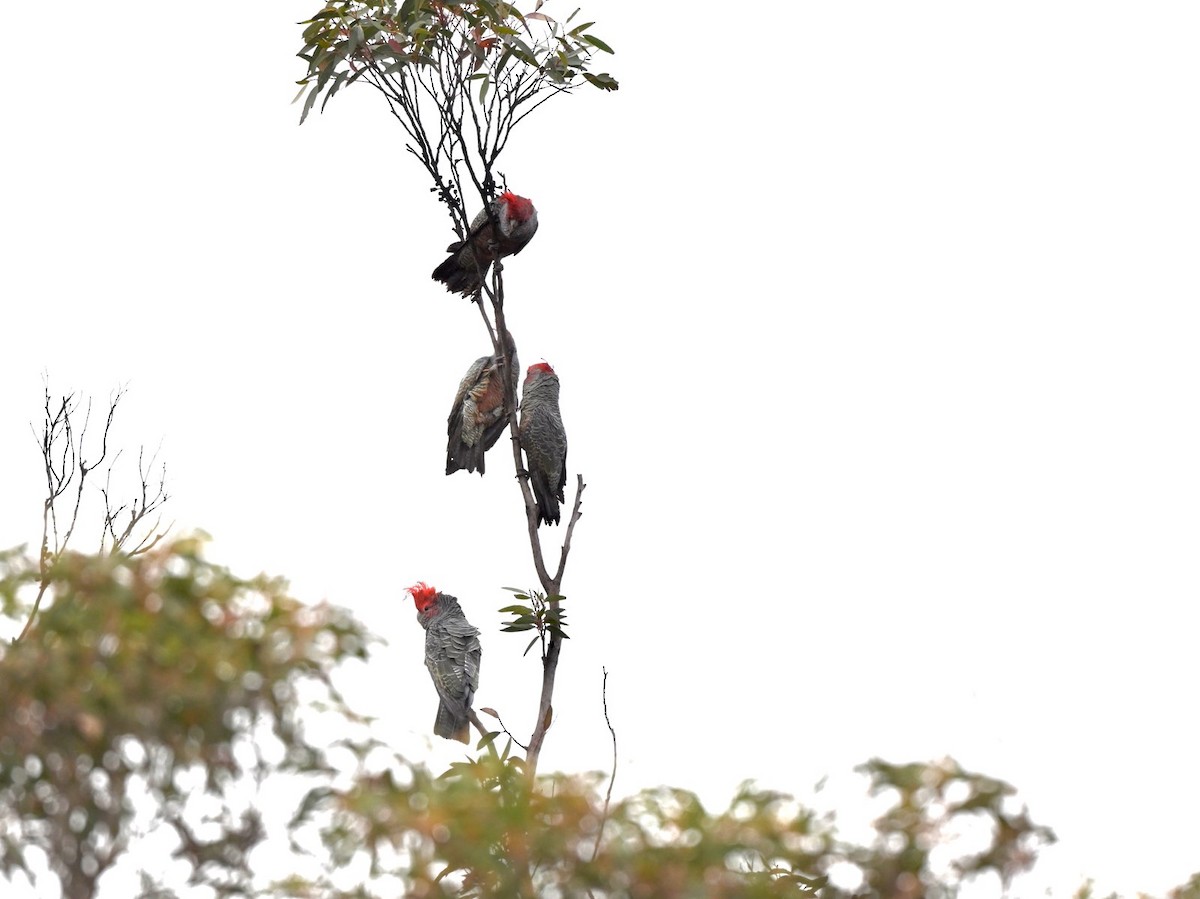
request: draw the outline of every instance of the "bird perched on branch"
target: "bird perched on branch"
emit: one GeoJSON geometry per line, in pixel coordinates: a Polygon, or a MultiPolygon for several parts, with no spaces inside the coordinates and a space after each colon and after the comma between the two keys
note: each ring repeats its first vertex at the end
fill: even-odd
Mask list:
{"type": "Polygon", "coordinates": [[[548,363],[542,362],[529,367],[524,381],[519,426],[520,442],[527,459],[527,469],[537,504],[539,522],[559,524],[560,519],[560,503],[564,501],[564,489],[566,474],[567,441],[559,407],[560,382],[552,367],[548,363]]]}
{"type": "Polygon", "coordinates": [[[507,378],[502,376],[503,359],[501,355],[495,354],[477,359],[460,382],[447,423],[446,475],[462,469],[485,473],[485,454],[495,443],[508,425],[508,404],[516,399],[518,363],[515,344],[510,333],[505,332],[505,341],[511,360],[507,378]]]}
{"type": "Polygon", "coordinates": [[[444,738],[468,743],[469,725],[468,715],[479,680],[481,648],[478,638],[479,631],[467,621],[455,597],[441,593],[422,581],[406,590],[412,596],[417,609],[419,622],[426,632],[425,661],[439,697],[439,705],[434,725],[434,733],[444,738]]]}
{"type": "Polygon", "coordinates": [[[489,267],[496,259],[519,253],[535,234],[538,226],[537,213],[531,201],[505,190],[474,218],[465,240],[452,243],[447,250],[451,255],[433,271],[432,278],[446,285],[448,291],[460,293],[469,297],[482,288],[484,277],[489,267]]]}

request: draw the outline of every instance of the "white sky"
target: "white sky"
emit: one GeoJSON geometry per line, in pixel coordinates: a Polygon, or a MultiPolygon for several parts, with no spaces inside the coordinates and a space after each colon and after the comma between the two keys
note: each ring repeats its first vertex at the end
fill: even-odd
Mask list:
{"type": "MultiPolygon", "coordinates": [[[[623,0],[584,7],[618,55],[604,60],[623,88],[551,103],[518,130],[500,170],[539,207],[538,238],[506,269],[510,320],[525,365],[546,357],[560,374],[571,470],[590,484],[564,588],[571,621],[544,768],[605,768],[611,752],[600,708],[600,666],[607,665],[623,792],[664,781],[698,790],[716,806],[744,776],[798,793],[877,754],[897,762],[952,755],[967,767],[1009,780],[1060,838],[1026,888],[1066,895],[1088,874],[1106,889],[1163,891],[1200,867],[1194,725],[1200,489],[1200,270],[1199,8],[1189,3],[644,4],[623,0]]],[[[369,679],[398,747],[444,764],[453,747],[424,748],[436,705],[421,659],[423,634],[401,589],[420,578],[456,595],[485,635],[481,703],[527,734],[535,708],[538,667],[519,637],[497,633],[503,586],[534,584],[506,442],[493,451],[489,476],[443,476],[445,417],[459,376],[487,344],[476,311],[429,280],[451,233],[394,121],[366,87],[338,95],[325,114],[298,128],[299,27],[318,2],[245,5],[249,28],[200,4],[126,4],[119,19],[100,5],[71,0],[10,47],[0,257],[5,282],[0,370],[1,546],[36,540],[41,485],[28,422],[38,416],[43,370],[54,388],[96,395],[128,381],[117,444],[163,443],[178,530],[201,526],[216,537],[211,555],[240,571],[288,574],[299,596],[350,605],[388,642],[369,679]]]]}

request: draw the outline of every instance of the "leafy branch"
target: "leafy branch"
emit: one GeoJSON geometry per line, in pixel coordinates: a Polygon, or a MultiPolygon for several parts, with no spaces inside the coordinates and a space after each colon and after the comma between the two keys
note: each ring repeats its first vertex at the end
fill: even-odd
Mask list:
{"type": "Polygon", "coordinates": [[[500,612],[516,616],[501,628],[501,632],[522,632],[532,630],[537,632],[526,646],[523,656],[537,643],[541,641],[541,658],[545,663],[548,638],[557,635],[564,639],[570,638],[564,631],[566,612],[560,607],[565,597],[554,594],[548,598],[542,593],[532,590],[524,592],[516,588],[503,588],[515,594],[515,599],[527,601],[529,605],[515,604],[500,608],[500,612]]]}
{"type": "Polygon", "coordinates": [[[562,23],[541,11],[541,0],[533,12],[522,14],[513,4],[501,2],[448,3],[429,0],[330,0],[320,12],[304,22],[304,46],[298,55],[309,65],[296,100],[305,95],[302,123],[322,95],[321,111],[343,87],[361,80],[380,93],[407,136],[406,150],[418,159],[435,184],[432,189],[447,206],[460,241],[470,223],[463,202],[465,185],[472,185],[486,207],[496,191],[492,171],[517,125],[552,97],[572,92],[582,82],[606,91],[616,90],[619,83],[608,74],[590,71],[595,53],[613,53],[608,44],[590,31],[593,21],[571,26],[578,9],[562,23]]]}

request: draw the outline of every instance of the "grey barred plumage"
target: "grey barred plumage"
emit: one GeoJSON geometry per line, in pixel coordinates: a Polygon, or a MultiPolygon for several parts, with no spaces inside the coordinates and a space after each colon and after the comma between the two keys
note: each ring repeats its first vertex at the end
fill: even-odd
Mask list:
{"type": "Polygon", "coordinates": [[[522,448],[525,452],[530,481],[537,504],[539,523],[560,523],[560,503],[564,502],[564,489],[566,477],[567,440],[559,406],[560,381],[549,363],[538,363],[528,368],[521,401],[519,428],[522,448]]]}
{"type": "Polygon", "coordinates": [[[444,738],[466,743],[469,736],[469,712],[479,683],[481,647],[478,637],[480,632],[467,621],[456,597],[441,593],[422,583],[409,588],[418,609],[418,620],[426,631],[425,662],[439,697],[439,705],[434,725],[434,733],[444,738]]]}
{"type": "Polygon", "coordinates": [[[507,399],[516,397],[519,366],[514,342],[510,333],[506,333],[506,341],[511,360],[507,392],[503,388],[500,373],[502,365],[501,358],[495,354],[477,359],[460,382],[447,423],[447,436],[446,475],[464,469],[470,472],[485,473],[485,454],[496,442],[508,425],[507,399]]]}

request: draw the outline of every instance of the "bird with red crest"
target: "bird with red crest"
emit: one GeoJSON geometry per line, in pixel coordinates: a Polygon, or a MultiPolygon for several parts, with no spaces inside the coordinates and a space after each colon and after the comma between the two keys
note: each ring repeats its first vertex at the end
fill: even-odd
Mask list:
{"type": "Polygon", "coordinates": [[[473,219],[465,239],[448,245],[447,252],[451,254],[432,272],[432,278],[445,284],[448,291],[470,297],[482,289],[484,277],[492,263],[500,258],[520,253],[534,235],[538,227],[537,212],[530,200],[505,190],[473,219]]]}
{"type": "Polygon", "coordinates": [[[508,425],[508,412],[516,400],[518,380],[518,363],[515,345],[511,333],[505,331],[505,349],[511,362],[506,378],[502,373],[504,366],[503,353],[480,357],[471,366],[458,387],[447,422],[446,475],[461,470],[485,472],[485,454],[497,441],[508,425]]]}
{"type": "Polygon", "coordinates": [[[412,596],[417,610],[419,622],[426,632],[425,661],[440,700],[434,724],[434,733],[441,737],[467,743],[469,735],[469,714],[479,682],[481,647],[478,637],[480,632],[467,621],[456,597],[442,593],[423,582],[419,582],[405,591],[412,596]]]}
{"type": "Polygon", "coordinates": [[[520,444],[526,455],[528,474],[535,498],[539,522],[559,524],[560,519],[560,505],[564,500],[564,489],[566,474],[567,441],[559,407],[560,381],[553,368],[546,361],[529,366],[524,383],[520,409],[519,432],[520,444]]]}

